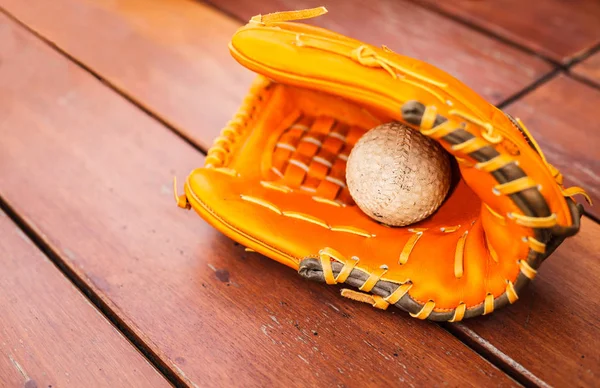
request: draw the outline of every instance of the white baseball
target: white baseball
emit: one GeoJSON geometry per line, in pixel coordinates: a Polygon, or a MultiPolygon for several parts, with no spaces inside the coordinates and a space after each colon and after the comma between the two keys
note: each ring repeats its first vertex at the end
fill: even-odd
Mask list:
{"type": "Polygon", "coordinates": [[[391,122],[379,126],[369,131],[358,140],[349,156],[346,169],[346,180],[351,196],[362,211],[372,218],[382,223],[393,226],[405,226],[419,221],[431,215],[443,203],[451,184],[451,168],[448,155],[437,142],[398,122],[391,122]]]}

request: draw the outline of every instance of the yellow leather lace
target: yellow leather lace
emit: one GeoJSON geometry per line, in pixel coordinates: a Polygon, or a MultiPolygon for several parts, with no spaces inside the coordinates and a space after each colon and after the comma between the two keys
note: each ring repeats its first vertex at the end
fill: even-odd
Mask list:
{"type": "Polygon", "coordinates": [[[232,119],[226,125],[222,130],[220,134],[214,141],[212,145],[209,149],[205,161],[205,167],[215,169],[227,166],[231,152],[238,138],[244,134],[250,121],[258,114],[258,111],[262,105],[259,98],[264,92],[271,82],[265,78],[260,76],[255,79],[248,94],[243,101],[240,107],[232,119]]]}
{"type": "Polygon", "coordinates": [[[320,16],[328,12],[324,6],[308,9],[292,11],[277,12],[264,15],[258,15],[254,16],[249,20],[252,22],[264,24],[299,20],[312,18],[320,16]]]}
{"type": "MultiPolygon", "coordinates": [[[[262,24],[267,24],[307,19],[317,17],[327,13],[327,8],[321,7],[291,11],[276,12],[263,15],[256,15],[251,18],[250,22],[262,24]]],[[[591,198],[583,188],[575,186],[565,188],[563,185],[563,177],[559,170],[549,163],[539,146],[526,127],[520,119],[516,119],[525,134],[534,147],[560,187],[562,195],[566,197],[572,197],[576,195],[582,195],[591,206],[592,202],[591,198]]],[[[398,69],[396,64],[376,55],[374,51],[366,46],[361,46],[352,52],[352,58],[365,66],[374,67],[381,67],[390,73],[393,78],[397,78],[396,71],[406,69],[398,69]]],[[[480,126],[486,130],[481,132],[484,139],[493,144],[499,143],[503,138],[494,132],[491,124],[482,122],[461,112],[453,110],[450,113],[468,120],[480,126]]],[[[447,86],[430,79],[423,79],[417,74],[410,74],[417,78],[440,87],[447,86]]],[[[226,154],[226,149],[213,149],[214,153],[222,152],[226,154]]]]}
{"type": "Polygon", "coordinates": [[[584,189],[580,187],[576,186],[565,188],[563,184],[563,176],[558,169],[549,163],[540,147],[527,128],[520,119],[516,118],[517,123],[518,123],[528,139],[539,154],[541,158],[553,176],[556,182],[560,187],[562,195],[566,197],[572,197],[575,195],[582,195],[590,205],[592,205],[592,201],[590,197],[584,189]]]}

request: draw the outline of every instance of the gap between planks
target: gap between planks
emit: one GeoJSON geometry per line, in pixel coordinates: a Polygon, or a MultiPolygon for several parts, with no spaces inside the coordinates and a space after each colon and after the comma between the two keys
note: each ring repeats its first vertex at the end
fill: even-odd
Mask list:
{"type": "Polygon", "coordinates": [[[539,88],[565,72],[560,68],[555,68],[549,72],[533,82],[529,85],[518,91],[496,105],[499,109],[503,110],[508,106],[516,102],[527,95],[533,92],[539,88]]]}
{"type": "Polygon", "coordinates": [[[477,25],[458,15],[453,14],[434,5],[419,1],[412,0],[411,3],[424,9],[432,13],[434,13],[448,19],[486,36],[501,42],[508,46],[541,59],[547,62],[551,65],[560,68],[566,67],[566,65],[532,49],[524,45],[502,36],[499,34],[485,28],[477,25]]]}
{"type": "Polygon", "coordinates": [[[161,124],[202,154],[206,156],[207,150],[197,143],[181,129],[167,119],[162,117],[148,106],[137,100],[123,89],[106,79],[92,68],[71,55],[49,39],[23,22],[4,8],[0,6],[0,12],[11,20],[43,42],[101,82],[120,96],[138,108],[143,112],[161,124]]]}
{"type": "Polygon", "coordinates": [[[234,13],[231,11],[222,8],[211,0],[192,0],[192,1],[204,4],[213,9],[224,15],[230,19],[234,21],[243,25],[244,25],[249,22],[248,21],[238,16],[234,13]]]}
{"type": "Polygon", "coordinates": [[[179,375],[171,369],[171,367],[161,360],[160,356],[147,346],[142,338],[119,317],[118,313],[113,310],[93,289],[89,287],[85,280],[74,271],[67,266],[57,252],[45,238],[40,235],[25,219],[18,215],[14,209],[7,203],[0,193],[0,211],[4,212],[32,242],[57,268],[78,290],[81,294],[89,300],[113,325],[146,359],[169,382],[176,387],[185,387],[194,386],[195,384],[179,375]]]}
{"type": "Polygon", "coordinates": [[[446,331],[474,350],[481,356],[506,374],[520,384],[526,387],[536,387],[551,388],[549,385],[519,363],[497,348],[463,323],[448,323],[444,322],[439,325],[446,330],[446,331]]]}
{"type": "MultiPolygon", "coordinates": [[[[418,1],[410,1],[415,5],[446,18],[473,30],[503,43],[509,46],[541,59],[558,68],[563,70],[567,70],[571,68],[575,65],[582,62],[594,54],[600,51],[600,43],[589,48],[574,56],[567,63],[562,63],[530,48],[485,28],[477,25],[456,14],[453,14],[441,8],[429,3],[418,1]]],[[[210,0],[204,0],[208,2],[210,0]]]]}
{"type": "Polygon", "coordinates": [[[600,42],[584,51],[576,57],[572,58],[566,66],[569,69],[578,64],[579,64],[600,51],[600,42]]]}
{"type": "MultiPolygon", "coordinates": [[[[574,60],[570,63],[568,68],[566,72],[566,75],[575,80],[597,90],[600,90],[600,84],[597,82],[582,75],[580,75],[572,71],[576,65],[580,65],[586,60],[596,54],[600,53],[600,43],[599,43],[588,50],[578,58],[574,60]]],[[[593,220],[598,223],[600,223],[600,219],[586,212],[585,214],[589,216],[593,220]]]]}
{"type": "Polygon", "coordinates": [[[600,53],[600,44],[595,47],[584,57],[580,60],[576,61],[572,66],[571,65],[566,73],[566,75],[579,82],[598,90],[600,90],[600,83],[591,79],[587,78],[586,76],[580,75],[572,71],[575,66],[582,64],[585,60],[594,55],[600,53]]]}
{"type": "MultiPolygon", "coordinates": [[[[20,217],[0,195],[0,207],[50,260],[107,318],[174,386],[183,387],[193,383],[179,375],[145,344],[144,340],[136,334],[102,298],[90,288],[80,276],[67,266],[47,241],[42,238],[27,221],[20,217]]],[[[549,72],[498,104],[501,109],[517,101],[553,79],[563,72],[575,79],[598,89],[600,87],[567,71],[574,65],[579,63],[600,50],[600,44],[588,50],[567,64],[562,64],[519,44],[436,8],[417,2],[419,6],[431,12],[436,13],[512,47],[545,60],[556,67],[549,72]]],[[[518,382],[526,386],[546,386],[548,385],[521,365],[486,341],[464,325],[441,324],[440,326],[483,358],[518,382]]],[[[24,23],[1,6],[0,11],[20,26],[101,82],[120,96],[168,129],[196,150],[205,155],[207,151],[181,129],[161,116],[116,85],[107,80],[91,67],[74,57],[50,40],[24,23]]],[[[229,18],[242,23],[246,22],[231,13],[220,8],[209,0],[201,1],[229,18]]],[[[587,213],[583,213],[596,223],[600,223],[600,220],[587,213]]]]}

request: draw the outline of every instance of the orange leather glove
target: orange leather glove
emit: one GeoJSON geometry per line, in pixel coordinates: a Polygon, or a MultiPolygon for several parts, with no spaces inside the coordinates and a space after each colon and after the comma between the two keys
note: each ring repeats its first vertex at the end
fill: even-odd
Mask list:
{"type": "Polygon", "coordinates": [[[247,247],[297,270],[303,277],[331,284],[344,283],[357,289],[342,289],[342,295],[386,309],[390,303],[421,319],[452,321],[489,313],[515,300],[546,257],[567,237],[577,233],[582,209],[570,197],[584,190],[562,187],[562,177],[545,159],[538,146],[521,122],[497,109],[453,77],[428,64],[319,28],[288,21],[324,14],[324,8],[256,16],[235,34],[229,47],[233,57],[243,65],[260,74],[241,107],[208,152],[205,167],[191,172],[184,185],[185,194],[176,198],[180,207],[192,208],[217,229],[247,247]],[[387,227],[369,218],[354,205],[345,183],[345,164],[350,151],[360,136],[371,128],[389,121],[401,121],[437,141],[457,160],[457,184],[439,210],[430,217],[409,227],[387,227]]]}

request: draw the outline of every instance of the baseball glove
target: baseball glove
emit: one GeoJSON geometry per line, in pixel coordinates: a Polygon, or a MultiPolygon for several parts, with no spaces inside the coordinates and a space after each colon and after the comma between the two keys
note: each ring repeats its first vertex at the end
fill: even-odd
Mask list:
{"type": "Polygon", "coordinates": [[[563,188],[561,175],[546,159],[523,124],[495,107],[454,78],[431,65],[319,28],[290,21],[324,14],[323,8],[255,16],[234,34],[229,51],[238,62],[260,75],[233,120],[229,122],[208,152],[204,168],[195,169],[186,180],[183,195],[175,194],[179,207],[192,208],[216,229],[249,248],[297,270],[302,277],[331,284],[344,283],[354,289],[342,289],[342,295],[385,309],[392,304],[417,318],[451,322],[488,313],[515,301],[546,257],[567,237],[577,233],[583,208],[570,198],[575,194],[585,194],[581,188],[563,188]],[[431,217],[409,227],[388,227],[369,218],[354,204],[345,183],[345,163],[354,144],[369,129],[390,121],[400,121],[440,143],[455,159],[455,183],[444,203],[431,217]]]}

